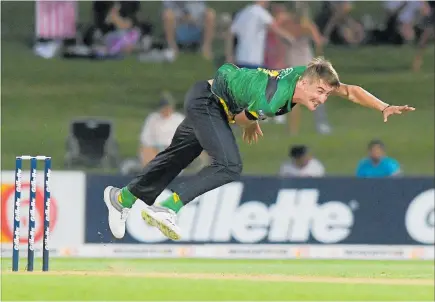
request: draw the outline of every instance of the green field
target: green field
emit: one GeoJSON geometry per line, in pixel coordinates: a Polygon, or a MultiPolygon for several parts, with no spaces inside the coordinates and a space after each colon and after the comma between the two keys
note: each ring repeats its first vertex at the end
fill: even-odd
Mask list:
{"type": "MultiPolygon", "coordinates": [[[[30,273],[23,272],[15,273],[10,272],[11,262],[2,258],[2,300],[39,300],[43,301],[58,300],[123,300],[131,301],[135,300],[186,301],[198,300],[219,301],[230,300],[237,301],[248,300],[265,301],[269,300],[376,301],[434,301],[434,263],[430,261],[348,261],[328,260],[206,260],[192,259],[162,260],[158,259],[138,260],[83,259],[53,259],[50,264],[51,270],[45,273],[37,271],[30,273]]],[[[40,261],[34,265],[40,268],[40,261]]]]}
{"type": "MultiPolygon", "coordinates": [[[[99,62],[54,59],[48,60],[36,58],[25,44],[25,39],[32,35],[33,6],[27,3],[7,2],[2,4],[2,125],[1,129],[2,145],[2,169],[13,169],[15,155],[23,154],[43,154],[52,156],[54,169],[62,169],[65,146],[70,121],[78,117],[94,116],[112,119],[115,124],[115,137],[119,144],[122,157],[136,156],[139,133],[145,118],[159,100],[160,93],[164,90],[172,91],[181,106],[185,92],[194,81],[212,78],[215,67],[212,63],[203,61],[195,55],[185,53],[176,63],[167,65],[139,63],[134,56],[123,61],[99,62]]],[[[318,135],[314,129],[313,116],[304,110],[300,136],[290,137],[284,125],[264,124],[264,137],[258,145],[251,146],[241,143],[241,151],[244,161],[244,174],[276,174],[282,161],[286,159],[289,145],[297,143],[304,143],[311,147],[315,156],[325,164],[327,174],[346,175],[353,174],[358,161],[364,156],[367,142],[375,137],[385,141],[389,154],[401,163],[405,175],[434,175],[434,169],[434,50],[433,46],[427,49],[423,70],[418,73],[411,72],[410,67],[415,50],[413,46],[399,47],[344,48],[330,47],[326,49],[326,55],[335,64],[343,82],[361,85],[385,101],[394,104],[407,104],[415,106],[418,110],[404,116],[395,116],[385,125],[380,113],[359,107],[348,102],[334,98],[328,101],[327,109],[334,133],[328,136],[318,135]]],[[[88,20],[86,10],[81,10],[82,20],[88,20]]],[[[222,47],[221,42],[216,41],[217,48],[222,47]]],[[[238,130],[235,134],[241,139],[238,130]]],[[[365,3],[370,8],[374,5],[365,3]]]]}

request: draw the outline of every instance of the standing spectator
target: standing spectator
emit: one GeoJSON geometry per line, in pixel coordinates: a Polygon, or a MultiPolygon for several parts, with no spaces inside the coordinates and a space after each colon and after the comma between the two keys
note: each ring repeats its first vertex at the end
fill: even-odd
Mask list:
{"type": "MultiPolygon", "coordinates": [[[[268,43],[266,49],[265,61],[268,68],[275,69],[281,69],[290,66],[297,66],[306,65],[314,58],[314,53],[311,43],[314,42],[316,49],[316,54],[321,56],[324,40],[317,27],[310,17],[308,5],[298,0],[295,4],[294,12],[290,13],[282,2],[276,2],[272,7],[273,14],[278,23],[290,33],[295,38],[294,43],[288,44],[283,41],[272,32],[268,32],[268,43]]],[[[328,123],[325,104],[321,104],[314,113],[317,131],[323,134],[329,134],[332,130],[328,123]]],[[[287,117],[289,128],[291,134],[297,134],[299,130],[301,111],[299,106],[295,106],[287,117]]]]}
{"type": "Polygon", "coordinates": [[[279,36],[289,42],[293,41],[293,37],[279,26],[267,9],[269,5],[269,1],[255,1],[255,3],[247,6],[239,12],[236,15],[229,31],[225,50],[227,62],[234,63],[240,67],[253,68],[264,67],[264,53],[266,36],[268,29],[274,32],[279,36]],[[237,43],[234,48],[234,38],[236,38],[237,43]],[[233,55],[235,49],[235,57],[233,55]]]}
{"type": "Polygon", "coordinates": [[[423,32],[420,37],[418,43],[417,48],[417,52],[414,58],[413,63],[413,71],[420,71],[423,60],[424,51],[431,37],[433,38],[435,32],[434,28],[435,20],[435,1],[424,1],[422,8],[422,13],[425,17],[423,21],[423,32]]]}
{"type": "Polygon", "coordinates": [[[173,52],[174,56],[177,56],[180,46],[202,43],[202,54],[207,59],[212,59],[213,56],[212,45],[215,33],[215,12],[213,9],[206,6],[205,1],[182,1],[164,0],[163,3],[164,7],[163,18],[164,29],[168,46],[173,52]]]}
{"type": "Polygon", "coordinates": [[[361,160],[358,165],[356,173],[356,176],[361,178],[382,177],[388,177],[400,175],[401,171],[399,163],[394,159],[386,156],[384,143],[379,140],[372,140],[368,145],[368,157],[361,160]]]}
{"type": "Polygon", "coordinates": [[[281,166],[280,170],[279,175],[285,177],[323,177],[325,174],[325,169],[322,163],[317,159],[313,157],[306,146],[303,145],[291,146],[289,153],[290,161],[284,162],[281,166]]]}
{"type": "Polygon", "coordinates": [[[37,0],[36,3],[35,20],[36,18],[35,30],[37,42],[34,47],[34,53],[39,56],[45,58],[51,58],[56,55],[62,46],[63,42],[68,40],[75,39],[76,35],[77,5],[76,1],[47,1],[37,0]]]}

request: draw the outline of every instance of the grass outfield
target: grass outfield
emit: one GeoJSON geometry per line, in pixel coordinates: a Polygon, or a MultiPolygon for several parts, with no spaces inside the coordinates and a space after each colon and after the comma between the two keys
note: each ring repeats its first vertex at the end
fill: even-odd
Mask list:
{"type": "MultiPolygon", "coordinates": [[[[50,272],[10,273],[11,262],[2,258],[2,300],[173,300],[222,300],[248,300],[265,301],[270,300],[387,301],[434,301],[434,261],[380,261],[296,260],[277,261],[267,260],[193,260],[187,259],[165,260],[152,259],[144,260],[73,259],[52,259],[50,272]]],[[[39,260],[34,266],[40,267],[39,260]]]]}
{"type": "MultiPolygon", "coordinates": [[[[206,62],[196,62],[197,58],[187,55],[175,64],[162,66],[156,65],[138,64],[133,58],[124,61],[110,62],[66,61],[57,60],[47,61],[33,57],[29,51],[11,43],[2,43],[2,169],[13,169],[14,157],[19,154],[44,154],[52,156],[54,169],[62,169],[69,122],[74,118],[84,116],[100,116],[110,118],[115,124],[115,136],[119,143],[122,156],[135,156],[138,144],[138,136],[144,120],[157,101],[161,90],[170,89],[180,101],[188,87],[197,80],[211,77],[215,68],[206,62]],[[201,69],[191,68],[201,63],[201,69]]],[[[325,164],[327,173],[338,175],[353,174],[358,160],[365,155],[366,145],[369,140],[375,137],[385,141],[390,155],[398,159],[406,175],[434,175],[434,89],[433,57],[428,52],[426,69],[417,75],[405,70],[410,62],[413,50],[408,48],[398,49],[381,48],[373,55],[373,49],[330,49],[327,54],[337,66],[344,82],[360,84],[387,102],[414,105],[418,110],[405,116],[393,116],[387,124],[383,123],[380,113],[333,98],[328,101],[327,110],[335,132],[328,137],[315,134],[313,116],[304,110],[302,131],[299,137],[290,137],[283,125],[264,124],[264,137],[258,145],[252,146],[241,143],[241,152],[244,159],[244,172],[251,174],[275,174],[287,155],[288,145],[296,143],[309,144],[315,155],[325,164]],[[386,57],[380,57],[381,51],[395,51],[386,57]]],[[[236,131],[239,142],[241,135],[236,131]]]]}
{"type": "MultiPolygon", "coordinates": [[[[196,81],[211,78],[216,69],[213,64],[202,60],[198,56],[186,54],[173,64],[141,64],[133,57],[121,61],[95,62],[72,60],[47,60],[36,58],[24,44],[24,39],[32,35],[33,3],[3,2],[2,7],[2,125],[1,129],[2,145],[2,169],[14,169],[14,156],[21,154],[43,154],[53,156],[53,169],[62,169],[65,150],[65,141],[68,134],[70,120],[84,116],[98,116],[111,119],[115,124],[115,136],[119,144],[122,157],[136,156],[140,131],[145,118],[159,100],[160,93],[164,90],[170,90],[180,103],[190,85],[196,81]]],[[[327,174],[340,175],[349,175],[354,173],[358,161],[365,155],[367,142],[375,137],[385,141],[388,153],[401,163],[405,175],[434,175],[434,169],[434,50],[433,46],[427,49],[423,69],[420,73],[411,73],[410,68],[415,49],[411,46],[399,47],[327,48],[325,55],[335,64],[343,82],[354,83],[362,86],[389,103],[414,105],[418,110],[405,116],[395,116],[385,125],[379,112],[365,109],[333,97],[327,102],[327,112],[334,131],[330,136],[318,135],[314,129],[313,115],[304,110],[300,136],[290,138],[284,125],[264,124],[264,137],[258,145],[252,146],[241,143],[241,151],[244,161],[244,174],[276,174],[282,161],[286,159],[289,145],[297,143],[307,144],[325,165],[327,174]]],[[[82,21],[88,21],[87,8],[79,10],[82,21]]],[[[368,2],[363,4],[375,8],[376,2],[368,2]]],[[[80,5],[90,5],[82,1],[80,5]]]]}

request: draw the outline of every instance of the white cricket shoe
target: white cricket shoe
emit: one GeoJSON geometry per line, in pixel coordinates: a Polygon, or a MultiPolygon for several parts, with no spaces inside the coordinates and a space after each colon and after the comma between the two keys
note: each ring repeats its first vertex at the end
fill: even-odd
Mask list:
{"type": "Polygon", "coordinates": [[[125,230],[126,226],[125,226],[127,218],[131,209],[129,208],[125,208],[120,205],[118,201],[118,197],[120,194],[121,189],[111,186],[107,186],[104,191],[104,200],[106,205],[108,209],[108,220],[110,229],[112,233],[115,238],[119,239],[123,238],[125,234],[125,230]]]}
{"type": "Polygon", "coordinates": [[[174,240],[179,240],[181,237],[181,230],[176,223],[176,213],[170,209],[164,207],[158,206],[153,205],[142,210],[141,214],[146,223],[151,226],[156,227],[168,238],[174,240]]]}

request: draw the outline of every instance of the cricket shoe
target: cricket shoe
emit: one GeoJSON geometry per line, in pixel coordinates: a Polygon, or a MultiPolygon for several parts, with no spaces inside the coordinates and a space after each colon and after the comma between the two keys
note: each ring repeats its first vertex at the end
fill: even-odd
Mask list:
{"type": "Polygon", "coordinates": [[[181,230],[176,223],[176,213],[170,209],[164,207],[158,206],[153,205],[142,210],[141,214],[143,219],[149,225],[158,228],[164,235],[170,239],[175,240],[179,240],[181,237],[181,230]]]}
{"type": "Polygon", "coordinates": [[[112,233],[115,238],[120,239],[124,237],[125,233],[126,225],[126,221],[128,216],[131,209],[129,208],[122,207],[118,200],[121,190],[118,188],[109,186],[104,189],[104,200],[106,205],[108,209],[108,220],[110,229],[112,233]]]}

